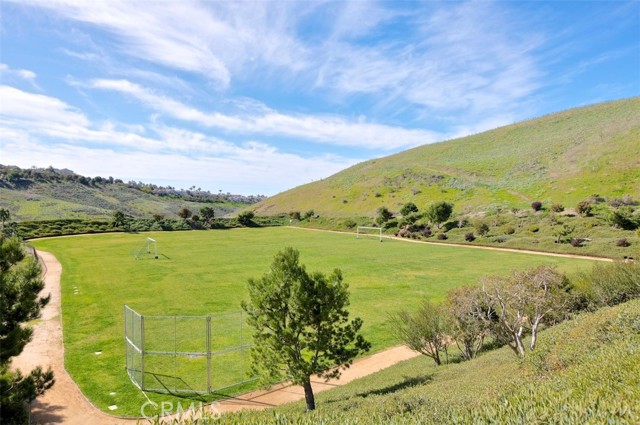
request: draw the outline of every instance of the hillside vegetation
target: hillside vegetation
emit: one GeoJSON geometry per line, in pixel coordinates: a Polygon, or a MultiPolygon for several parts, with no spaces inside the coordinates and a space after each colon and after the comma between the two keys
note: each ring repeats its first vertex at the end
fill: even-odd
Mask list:
{"type": "Polygon", "coordinates": [[[251,196],[233,195],[229,193],[212,194],[194,187],[190,189],[178,189],[131,181],[127,182],[111,177],[88,177],[77,174],[69,170],[61,170],[50,167],[44,168],[20,169],[19,167],[0,165],[0,208],[8,209],[14,221],[65,219],[110,219],[115,211],[120,211],[132,217],[141,218],[150,218],[154,214],[174,219],[181,208],[186,208],[197,213],[202,207],[207,206],[214,208],[216,217],[226,215],[261,200],[263,196],[251,196]]]}
{"type": "Polygon", "coordinates": [[[559,203],[573,207],[580,201],[595,194],[608,198],[628,195],[637,199],[640,195],[640,98],[633,98],[569,110],[459,139],[422,146],[394,155],[361,163],[323,180],[300,186],[262,201],[254,207],[257,214],[265,215],[312,210],[320,216],[344,217],[373,216],[379,207],[384,206],[396,213],[404,203],[411,201],[420,206],[439,200],[455,203],[457,213],[482,210],[498,206],[505,208],[528,208],[533,201],[541,201],[546,204],[559,203]]]}
{"type": "MultiPolygon", "coordinates": [[[[343,386],[318,395],[318,410],[305,414],[303,403],[295,403],[264,412],[245,412],[209,418],[207,423],[223,425],[249,424],[256,425],[279,424],[297,425],[332,424],[392,424],[401,425],[430,424],[637,424],[640,420],[640,299],[614,307],[606,307],[594,313],[584,313],[572,320],[560,324],[543,332],[537,349],[520,362],[516,362],[511,351],[505,347],[488,353],[472,361],[436,367],[425,357],[416,358],[343,386]]],[[[190,424],[195,422],[187,420],[162,421],[156,419],[156,423],[190,424]]]]}

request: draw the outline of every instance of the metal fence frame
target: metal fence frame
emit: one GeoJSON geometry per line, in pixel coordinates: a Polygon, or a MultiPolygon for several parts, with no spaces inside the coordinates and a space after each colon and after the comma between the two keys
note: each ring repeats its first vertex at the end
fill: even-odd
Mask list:
{"type": "MultiPolygon", "coordinates": [[[[145,316],[124,305],[124,326],[126,361],[126,370],[133,384],[141,390],[164,393],[187,393],[208,394],[246,383],[257,379],[245,377],[245,365],[244,358],[253,344],[245,342],[243,312],[237,312],[203,316],[145,316]],[[239,367],[242,378],[229,384],[216,387],[213,382],[213,378],[215,371],[212,362],[219,356],[227,355],[239,351],[239,367]],[[186,320],[204,324],[202,339],[204,345],[201,350],[194,350],[182,351],[178,343],[178,336],[177,324],[178,320],[186,320]],[[206,388],[192,388],[176,372],[178,359],[200,359],[205,358],[206,370],[201,371],[206,375],[206,388]],[[239,344],[235,345],[212,346],[212,332],[213,326],[224,318],[237,315],[239,320],[237,325],[239,344]],[[173,320],[173,350],[154,350],[148,349],[145,343],[150,339],[157,338],[155,334],[160,329],[149,329],[149,324],[155,321],[170,321],[173,320]],[[146,363],[151,359],[173,357],[174,363],[173,375],[169,369],[164,374],[157,371],[149,371],[146,363]],[[171,388],[163,383],[161,378],[184,382],[188,388],[171,388]],[[154,385],[154,381],[161,385],[154,385]]],[[[167,335],[171,336],[170,329],[162,328],[163,332],[162,338],[167,339],[167,335]]]]}

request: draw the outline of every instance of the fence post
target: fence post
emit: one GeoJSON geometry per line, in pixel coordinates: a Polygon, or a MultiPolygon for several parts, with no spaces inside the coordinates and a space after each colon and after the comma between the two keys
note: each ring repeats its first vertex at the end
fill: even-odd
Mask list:
{"type": "Polygon", "coordinates": [[[209,314],[206,318],[206,342],[207,348],[206,346],[207,356],[207,393],[211,393],[212,386],[211,379],[211,362],[212,358],[211,347],[211,317],[209,314]]]}
{"type": "Polygon", "coordinates": [[[144,391],[145,389],[145,355],[144,332],[144,316],[140,314],[140,321],[141,341],[141,345],[140,349],[141,353],[141,390],[144,391]]]}

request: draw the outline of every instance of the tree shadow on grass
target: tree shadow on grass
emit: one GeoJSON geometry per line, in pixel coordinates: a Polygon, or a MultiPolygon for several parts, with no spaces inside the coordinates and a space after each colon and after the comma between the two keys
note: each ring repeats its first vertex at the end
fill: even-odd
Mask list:
{"type": "MultiPolygon", "coordinates": [[[[368,396],[379,395],[387,395],[409,388],[425,384],[434,380],[434,374],[426,374],[412,377],[407,376],[403,376],[403,380],[392,385],[381,388],[374,389],[364,392],[358,393],[353,396],[355,398],[367,398],[368,396]]],[[[327,404],[343,401],[343,398],[342,398],[327,400],[327,404]]]]}
{"type": "Polygon", "coordinates": [[[371,395],[385,395],[393,393],[402,390],[420,385],[423,385],[433,380],[435,375],[431,374],[426,374],[413,377],[404,376],[402,381],[392,385],[382,388],[376,389],[361,393],[356,394],[357,397],[365,398],[371,395]]]}

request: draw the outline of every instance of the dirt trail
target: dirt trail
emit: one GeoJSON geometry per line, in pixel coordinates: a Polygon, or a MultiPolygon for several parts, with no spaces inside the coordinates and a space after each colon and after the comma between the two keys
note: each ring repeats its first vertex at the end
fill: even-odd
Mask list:
{"type": "MultiPolygon", "coordinates": [[[[105,414],[89,402],[71,378],[64,367],[64,351],[61,318],[61,302],[60,280],[62,269],[61,265],[51,253],[39,251],[39,255],[45,267],[45,286],[41,295],[51,294],[51,302],[43,309],[41,319],[35,326],[32,340],[25,348],[22,354],[13,359],[12,368],[28,371],[39,365],[45,369],[50,366],[54,372],[56,381],[54,387],[38,398],[32,407],[32,424],[108,425],[145,423],[137,419],[122,418],[105,414]]],[[[214,413],[230,412],[246,409],[263,409],[305,398],[302,387],[282,384],[268,390],[255,391],[219,402],[205,408],[214,413]]],[[[347,383],[418,355],[418,354],[402,346],[398,346],[358,360],[337,380],[324,381],[319,379],[314,380],[312,385],[316,393],[347,383]]]]}

